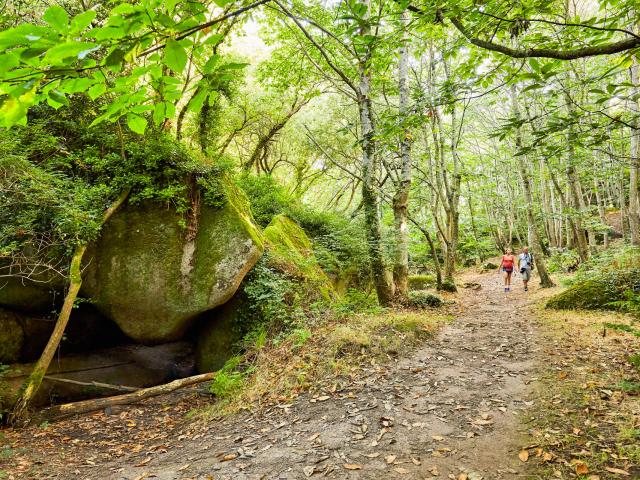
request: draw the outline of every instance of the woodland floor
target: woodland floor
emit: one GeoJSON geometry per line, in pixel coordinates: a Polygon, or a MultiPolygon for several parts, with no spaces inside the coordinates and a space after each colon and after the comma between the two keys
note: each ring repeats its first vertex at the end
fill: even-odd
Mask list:
{"type": "Polygon", "coordinates": [[[207,422],[184,420],[188,411],[211,401],[192,389],[174,396],[157,398],[108,414],[97,413],[26,430],[0,432],[9,446],[0,452],[0,472],[5,471],[6,478],[123,479],[302,479],[306,478],[367,479],[482,479],[553,478],[531,473],[535,450],[531,411],[539,396],[538,371],[549,369],[536,316],[536,291],[525,294],[517,281],[509,295],[502,292],[498,272],[484,274],[467,274],[463,281],[481,283],[480,290],[464,289],[457,295],[456,319],[425,345],[389,365],[369,365],[360,376],[333,392],[301,396],[292,402],[207,422]],[[522,460],[522,447],[530,445],[532,460],[522,460]]]}

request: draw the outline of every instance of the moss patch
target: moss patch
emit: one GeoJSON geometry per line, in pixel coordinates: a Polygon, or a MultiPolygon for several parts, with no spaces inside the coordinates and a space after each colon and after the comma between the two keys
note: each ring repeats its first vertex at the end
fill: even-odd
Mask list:
{"type": "Polygon", "coordinates": [[[274,267],[292,277],[301,279],[318,290],[325,299],[329,300],[335,297],[336,293],[329,278],[319,265],[313,251],[312,244],[303,229],[289,218],[283,215],[277,215],[264,230],[264,236],[267,241],[267,247],[270,253],[270,262],[274,267]]]}
{"type": "Polygon", "coordinates": [[[244,277],[261,255],[263,250],[263,238],[258,228],[253,222],[246,198],[226,177],[222,182],[226,200],[220,208],[202,206],[195,236],[192,241],[187,240],[183,217],[172,208],[151,202],[127,206],[113,217],[105,227],[99,239],[86,256],[88,266],[82,292],[94,301],[99,310],[117,323],[124,333],[135,340],[147,343],[165,342],[179,338],[198,315],[227,302],[235,293],[244,277]]]}
{"type": "Polygon", "coordinates": [[[546,304],[546,308],[559,309],[584,309],[588,310],[613,309],[609,304],[615,301],[622,300],[624,291],[629,290],[640,293],[640,270],[635,268],[630,270],[616,271],[599,274],[590,279],[579,282],[553,297],[546,304]]]}
{"type": "Polygon", "coordinates": [[[429,288],[433,288],[436,284],[436,279],[435,275],[410,275],[408,279],[409,287],[410,290],[424,290],[429,288]]]}

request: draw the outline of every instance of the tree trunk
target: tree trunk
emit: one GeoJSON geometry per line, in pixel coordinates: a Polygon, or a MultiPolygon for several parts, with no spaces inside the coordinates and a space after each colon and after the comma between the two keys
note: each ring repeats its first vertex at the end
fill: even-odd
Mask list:
{"type": "MultiPolygon", "coordinates": [[[[358,104],[361,127],[361,137],[362,159],[361,171],[362,183],[362,203],[365,220],[365,227],[369,250],[372,273],[380,305],[389,305],[393,299],[393,287],[390,283],[386,271],[382,248],[378,206],[379,201],[377,186],[377,175],[378,167],[372,107],[370,96],[371,81],[370,60],[370,50],[359,64],[359,73],[358,104]]],[[[370,35],[368,14],[366,20],[360,32],[363,36],[370,35]]]]}
{"type": "MultiPolygon", "coordinates": [[[[640,200],[638,183],[640,179],[640,126],[637,118],[640,114],[640,108],[637,99],[633,99],[630,103],[632,112],[635,116],[634,123],[635,128],[631,133],[631,155],[629,195],[629,219],[631,243],[636,246],[640,245],[640,200]]],[[[636,86],[635,91],[640,92],[638,86],[640,83],[640,67],[637,58],[633,55],[633,63],[631,69],[631,82],[636,86]]]]}
{"type": "Polygon", "coordinates": [[[109,397],[86,400],[62,405],[54,406],[44,410],[38,417],[42,420],[67,417],[73,415],[90,412],[103,409],[111,406],[132,404],[151,397],[169,393],[184,387],[213,380],[218,372],[212,372],[193,376],[175,380],[167,384],[141,389],[130,393],[109,397]]]}
{"type": "MultiPolygon", "coordinates": [[[[69,278],[69,287],[64,302],[49,340],[22,389],[22,394],[15,404],[8,421],[14,425],[25,421],[28,416],[28,410],[31,402],[38,390],[61,341],[68,322],[76,299],[82,284],[82,273],[81,264],[87,247],[87,243],[81,243],[75,249],[70,263],[69,278]]],[[[120,195],[108,209],[104,212],[101,225],[104,225],[113,214],[125,202],[131,189],[127,189],[120,195]]]]}
{"type": "Polygon", "coordinates": [[[411,151],[411,135],[407,125],[408,119],[409,96],[408,81],[408,38],[406,29],[408,22],[408,14],[406,10],[402,14],[403,34],[402,43],[399,49],[398,83],[399,87],[399,121],[403,125],[402,136],[400,140],[401,174],[393,200],[393,206],[396,246],[394,268],[393,273],[397,296],[405,298],[408,294],[408,277],[409,273],[408,258],[408,245],[409,241],[407,217],[409,197],[412,178],[411,151]]]}
{"type": "MultiPolygon", "coordinates": [[[[554,286],[546,268],[546,264],[544,260],[544,255],[542,242],[540,238],[535,220],[533,202],[533,198],[531,190],[531,181],[528,169],[526,163],[526,158],[522,155],[516,155],[522,180],[526,206],[526,213],[528,228],[528,239],[535,259],[535,263],[541,282],[542,288],[549,288],[554,286]]],[[[519,119],[519,110],[517,100],[517,94],[515,84],[511,89],[514,115],[519,119]]],[[[516,151],[522,150],[522,137],[521,129],[517,127],[515,140],[516,144],[516,151]]]]}

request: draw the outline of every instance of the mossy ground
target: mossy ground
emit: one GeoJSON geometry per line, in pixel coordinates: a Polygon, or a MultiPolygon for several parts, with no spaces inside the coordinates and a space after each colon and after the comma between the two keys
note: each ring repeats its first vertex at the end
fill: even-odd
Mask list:
{"type": "Polygon", "coordinates": [[[536,384],[534,405],[530,408],[528,426],[533,439],[529,462],[536,475],[529,478],[569,478],[592,479],[640,478],[640,372],[629,360],[640,348],[640,339],[628,334],[606,329],[606,322],[631,324],[630,316],[609,312],[592,312],[573,310],[553,311],[540,308],[538,314],[543,338],[544,356],[536,384]],[[618,469],[629,474],[616,473],[613,469],[618,469]]]}

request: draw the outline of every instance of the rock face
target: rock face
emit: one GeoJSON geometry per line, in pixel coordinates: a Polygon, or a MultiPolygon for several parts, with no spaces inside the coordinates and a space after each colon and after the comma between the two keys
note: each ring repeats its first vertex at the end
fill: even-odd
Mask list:
{"type": "Polygon", "coordinates": [[[547,303],[545,307],[555,309],[585,309],[589,310],[606,309],[611,309],[610,302],[624,300],[624,291],[631,290],[640,294],[640,269],[632,269],[601,274],[597,276],[575,284],[553,297],[547,303]]]}
{"type": "Polygon", "coordinates": [[[4,310],[0,310],[0,363],[10,363],[18,361],[20,358],[24,342],[24,333],[17,314],[4,310]]]}
{"type": "Polygon", "coordinates": [[[19,278],[6,276],[0,283],[0,307],[28,312],[47,312],[53,310],[63,296],[59,293],[64,287],[64,280],[60,277],[55,277],[51,276],[46,278],[38,278],[37,282],[19,278]]]}
{"type": "Polygon", "coordinates": [[[323,297],[328,300],[335,296],[335,291],[330,280],[318,263],[313,252],[312,243],[302,228],[296,223],[284,215],[277,215],[264,230],[264,236],[267,242],[267,246],[270,256],[270,264],[275,268],[292,277],[302,279],[308,284],[316,287],[323,297]]]}
{"type": "MultiPolygon", "coordinates": [[[[71,401],[100,396],[106,396],[123,393],[114,389],[97,386],[92,382],[97,382],[139,388],[143,388],[163,383],[193,374],[192,345],[187,342],[176,342],[151,347],[139,345],[128,345],[96,351],[88,354],[64,356],[51,363],[44,380],[33,402],[33,406],[44,406],[50,404],[52,399],[58,401],[71,401]],[[79,383],[64,382],[68,380],[79,383]]],[[[13,364],[0,378],[0,411],[11,407],[14,403],[21,386],[32,370],[34,364],[13,364]]]]}
{"type": "MultiPolygon", "coordinates": [[[[313,253],[312,244],[303,229],[287,217],[279,214],[265,229],[264,236],[268,254],[266,261],[268,266],[286,277],[295,279],[297,284],[307,293],[309,298],[316,297],[331,300],[337,296],[331,281],[319,265],[313,253]]],[[[197,331],[196,348],[196,364],[199,372],[208,372],[220,369],[229,358],[235,354],[237,345],[246,331],[246,325],[249,321],[259,323],[260,319],[246,317],[251,314],[247,308],[249,300],[241,289],[230,301],[221,307],[205,314],[201,320],[197,331]]]]}
{"type": "Polygon", "coordinates": [[[263,250],[262,235],[253,221],[246,198],[226,178],[223,182],[226,200],[224,204],[216,209],[202,204],[197,223],[190,229],[184,227],[185,218],[174,210],[154,203],[129,205],[113,216],[103,230],[100,237],[87,253],[87,267],[82,293],[91,298],[98,309],[117,324],[127,336],[142,343],[159,343],[179,339],[198,315],[225,303],[234,295],[245,275],[260,257],[263,250]]]}

